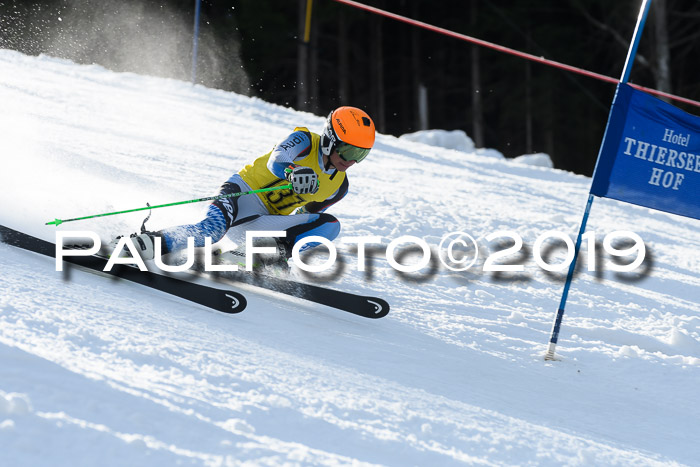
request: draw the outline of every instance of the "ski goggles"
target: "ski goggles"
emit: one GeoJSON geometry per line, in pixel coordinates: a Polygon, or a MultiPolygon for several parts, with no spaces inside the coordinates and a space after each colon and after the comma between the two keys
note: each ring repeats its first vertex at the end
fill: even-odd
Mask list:
{"type": "Polygon", "coordinates": [[[341,142],[336,145],[336,150],[338,154],[343,160],[347,162],[354,161],[358,163],[362,161],[369,153],[371,149],[362,148],[345,143],[341,142]]]}

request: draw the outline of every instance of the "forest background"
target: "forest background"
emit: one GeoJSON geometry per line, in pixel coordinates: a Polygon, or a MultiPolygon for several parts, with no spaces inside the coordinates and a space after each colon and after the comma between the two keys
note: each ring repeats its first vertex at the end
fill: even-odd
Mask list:
{"type": "MultiPolygon", "coordinates": [[[[339,105],[354,105],[369,111],[381,133],[399,135],[425,129],[463,129],[479,147],[495,148],[508,157],[540,152],[549,154],[556,167],[589,176],[593,170],[615,85],[525,60],[376,15],[330,0],[313,0],[309,41],[304,41],[306,0],[201,0],[196,83],[323,115],[339,105]]],[[[195,0],[44,0],[34,1],[0,0],[0,48],[14,49],[30,55],[45,54],[87,64],[98,64],[110,69],[191,81],[195,0]]],[[[466,35],[615,78],[621,73],[642,0],[429,0],[362,0],[362,3],[466,35]]],[[[630,82],[700,101],[700,0],[654,0],[631,75],[630,82]]],[[[691,113],[700,114],[698,107],[673,103],[691,113]]]]}

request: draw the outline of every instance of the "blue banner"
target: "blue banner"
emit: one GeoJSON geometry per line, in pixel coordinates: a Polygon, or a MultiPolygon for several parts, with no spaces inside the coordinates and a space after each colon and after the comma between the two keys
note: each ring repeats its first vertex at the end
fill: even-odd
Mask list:
{"type": "Polygon", "coordinates": [[[648,94],[621,83],[618,87],[593,178],[591,194],[618,200],[692,218],[700,219],[700,117],[689,114],[648,94]]]}

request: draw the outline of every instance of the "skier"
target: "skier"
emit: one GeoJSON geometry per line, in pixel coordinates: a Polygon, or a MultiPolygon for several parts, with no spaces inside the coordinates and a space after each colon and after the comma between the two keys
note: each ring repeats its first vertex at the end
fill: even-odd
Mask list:
{"type": "MultiPolygon", "coordinates": [[[[344,197],[348,191],[348,181],[345,171],[366,158],[375,141],[375,126],[368,114],[359,108],[344,106],[332,111],[328,116],[320,136],[303,127],[298,127],[268,153],[260,157],[229,178],[219,190],[220,195],[291,184],[292,188],[217,200],[208,206],[205,218],[197,223],[168,228],[158,231],[130,235],[144,261],[155,257],[154,238],[161,237],[161,255],[186,249],[188,237],[194,237],[195,247],[202,247],[206,237],[211,237],[212,244],[222,239],[230,228],[241,226],[246,230],[263,230],[286,231],[286,238],[275,238],[277,253],[266,259],[265,264],[284,262],[290,257],[294,243],[308,236],[322,236],[332,241],[339,234],[340,225],[337,219],[324,211],[344,197]]],[[[301,250],[318,246],[317,242],[308,242],[301,250]]]]}

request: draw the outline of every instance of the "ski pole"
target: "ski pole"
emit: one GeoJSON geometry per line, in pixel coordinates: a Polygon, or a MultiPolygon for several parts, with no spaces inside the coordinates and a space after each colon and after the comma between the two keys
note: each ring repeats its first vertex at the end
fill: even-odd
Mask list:
{"type": "Polygon", "coordinates": [[[184,201],[170,203],[153,206],[149,206],[121,211],[111,212],[68,219],[56,219],[53,221],[48,222],[44,225],[55,225],[57,226],[63,223],[88,219],[134,212],[146,210],[186,204],[206,201],[237,197],[250,194],[285,189],[292,189],[292,184],[259,189],[222,195],[201,198],[184,201]]]}

